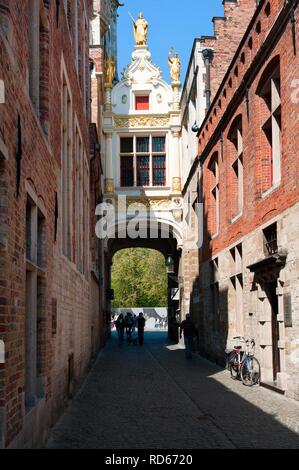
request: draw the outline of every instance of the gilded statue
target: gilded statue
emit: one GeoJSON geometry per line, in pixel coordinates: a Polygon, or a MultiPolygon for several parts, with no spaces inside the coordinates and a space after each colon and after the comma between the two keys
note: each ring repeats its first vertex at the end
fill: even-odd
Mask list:
{"type": "Polygon", "coordinates": [[[115,75],[116,67],[116,62],[114,57],[107,56],[105,60],[105,84],[112,86],[115,75]]]}
{"type": "Polygon", "coordinates": [[[181,63],[179,57],[177,53],[175,53],[173,57],[171,57],[172,49],[169,54],[168,60],[170,68],[170,74],[173,82],[179,82],[180,80],[181,63]]]}
{"type": "Polygon", "coordinates": [[[131,16],[133,22],[135,42],[137,46],[143,46],[147,44],[147,37],[149,24],[148,23],[143,17],[143,13],[139,13],[139,16],[137,20],[134,19],[132,15],[131,16]]]}

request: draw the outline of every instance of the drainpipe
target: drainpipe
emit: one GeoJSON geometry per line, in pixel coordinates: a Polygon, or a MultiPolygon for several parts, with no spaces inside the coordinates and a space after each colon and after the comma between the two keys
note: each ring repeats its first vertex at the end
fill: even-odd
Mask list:
{"type": "Polygon", "coordinates": [[[202,52],[205,66],[206,68],[206,85],[205,92],[207,105],[206,108],[206,113],[207,113],[210,107],[211,103],[211,65],[214,57],[214,53],[212,49],[204,49],[202,52]]]}

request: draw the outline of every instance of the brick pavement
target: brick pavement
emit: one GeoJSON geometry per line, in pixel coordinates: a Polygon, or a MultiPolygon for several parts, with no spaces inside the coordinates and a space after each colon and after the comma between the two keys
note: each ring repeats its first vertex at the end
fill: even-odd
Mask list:
{"type": "Polygon", "coordinates": [[[51,449],[61,448],[74,449],[164,449],[271,448],[299,448],[299,404],[274,393],[259,387],[251,389],[245,387],[239,382],[232,381],[227,372],[197,356],[193,357],[192,361],[186,361],[183,351],[175,346],[167,346],[165,333],[147,333],[144,348],[125,345],[120,348],[115,338],[110,341],[100,356],[85,384],[72,404],[52,432],[47,447],[51,449]]]}

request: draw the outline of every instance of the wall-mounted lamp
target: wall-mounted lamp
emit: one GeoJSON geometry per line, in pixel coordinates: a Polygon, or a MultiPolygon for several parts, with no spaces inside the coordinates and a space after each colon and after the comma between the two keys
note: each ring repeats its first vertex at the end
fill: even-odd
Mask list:
{"type": "Polygon", "coordinates": [[[166,260],[166,263],[165,263],[168,275],[169,274],[174,274],[175,270],[174,269],[174,260],[171,255],[169,255],[166,260]]]}
{"type": "Polygon", "coordinates": [[[200,129],[199,125],[198,127],[196,120],[192,127],[192,131],[195,133],[198,133],[200,129]]]}

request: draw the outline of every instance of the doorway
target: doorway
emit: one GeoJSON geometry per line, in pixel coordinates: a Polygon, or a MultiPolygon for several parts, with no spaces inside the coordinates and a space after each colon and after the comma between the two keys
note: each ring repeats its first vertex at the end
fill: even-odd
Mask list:
{"type": "Polygon", "coordinates": [[[280,353],[279,346],[280,335],[279,330],[279,324],[278,319],[279,309],[277,291],[277,281],[275,282],[270,282],[266,284],[266,291],[271,308],[271,315],[272,337],[272,349],[273,371],[273,381],[277,382],[278,375],[281,371],[280,353]]]}
{"type": "Polygon", "coordinates": [[[121,314],[125,317],[129,313],[132,315],[134,324],[136,324],[136,319],[142,311],[145,321],[145,330],[158,333],[162,331],[166,334],[168,327],[168,311],[169,292],[168,275],[166,271],[165,256],[157,250],[144,247],[134,247],[120,250],[114,255],[111,277],[111,283],[114,295],[114,299],[112,305],[112,314],[115,319],[121,314]]]}

